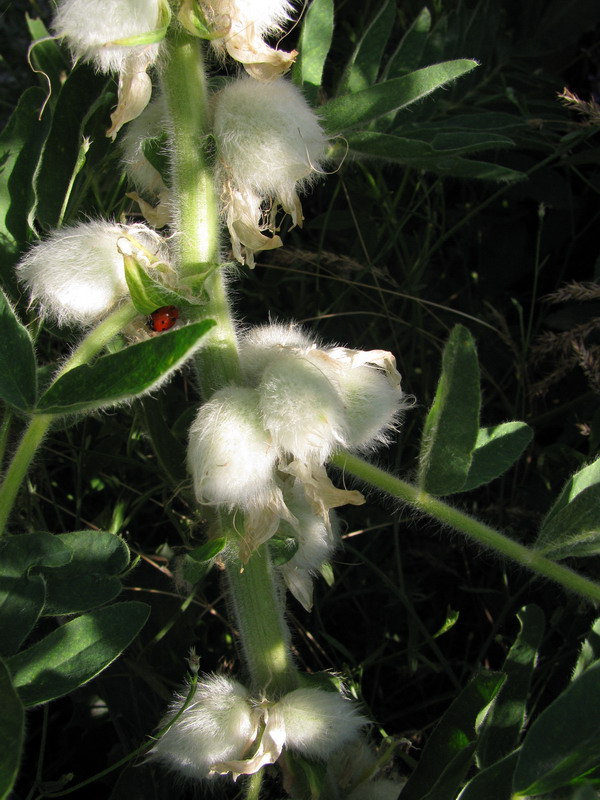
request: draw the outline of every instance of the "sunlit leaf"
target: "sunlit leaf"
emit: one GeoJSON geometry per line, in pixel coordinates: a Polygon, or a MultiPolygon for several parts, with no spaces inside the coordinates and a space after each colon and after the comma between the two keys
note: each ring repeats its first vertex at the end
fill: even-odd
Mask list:
{"type": "Polygon", "coordinates": [[[206,320],[157,335],[151,339],[128,347],[116,353],[101,357],[91,365],[84,365],[67,372],[47,390],[38,403],[38,411],[53,414],[67,414],[114,405],[155,389],[175,371],[201,346],[203,337],[216,324],[211,320],[206,320]]]}

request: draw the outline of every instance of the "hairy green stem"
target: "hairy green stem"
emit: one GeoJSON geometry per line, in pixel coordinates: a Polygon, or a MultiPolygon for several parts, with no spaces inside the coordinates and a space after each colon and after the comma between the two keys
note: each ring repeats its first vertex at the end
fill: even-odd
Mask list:
{"type": "MultiPolygon", "coordinates": [[[[5,530],[6,524],[17,496],[18,492],[36,452],[54,419],[54,415],[40,414],[32,417],[23,435],[20,443],[7,469],[0,487],[0,536],[5,530]]],[[[87,335],[64,364],[54,379],[53,384],[64,374],[76,367],[87,363],[117,335],[138,313],[130,301],[120,306],[87,335]]]]}
{"type": "Polygon", "coordinates": [[[566,589],[580,595],[589,600],[600,602],[600,585],[547,558],[538,551],[530,549],[439,499],[349,453],[342,452],[331,458],[331,463],[346,472],[373,486],[382,490],[460,532],[482,545],[495,551],[542,576],[557,582],[566,589]]]}
{"type": "MultiPolygon", "coordinates": [[[[198,307],[198,315],[216,322],[195,359],[201,393],[205,399],[224,386],[242,382],[235,330],[222,271],[219,267],[218,212],[212,169],[208,155],[210,142],[209,105],[200,42],[180,29],[170,38],[168,59],[161,76],[171,119],[171,173],[176,233],[179,249],[179,275],[203,302],[198,307]]],[[[253,688],[259,692],[282,693],[296,687],[296,674],[289,648],[289,633],[284,619],[267,548],[263,546],[244,564],[234,558],[227,568],[227,577],[243,651],[253,688]]],[[[238,535],[223,516],[221,523],[228,530],[230,542],[236,543],[238,535]]]]}
{"type": "Polygon", "coordinates": [[[289,645],[289,632],[283,616],[282,604],[276,595],[268,547],[265,543],[253,553],[245,564],[236,558],[228,565],[227,576],[234,613],[239,629],[243,650],[254,688],[257,692],[266,691],[270,699],[297,688],[297,674],[292,661],[289,645]]]}

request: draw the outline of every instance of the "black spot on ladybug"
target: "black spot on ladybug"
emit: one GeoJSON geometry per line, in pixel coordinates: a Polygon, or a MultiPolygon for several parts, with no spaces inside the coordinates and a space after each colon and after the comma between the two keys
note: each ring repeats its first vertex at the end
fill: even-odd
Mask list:
{"type": "Polygon", "coordinates": [[[175,325],[179,317],[179,309],[175,306],[165,306],[159,308],[150,314],[147,320],[148,327],[153,331],[160,332],[168,330],[175,325]]]}

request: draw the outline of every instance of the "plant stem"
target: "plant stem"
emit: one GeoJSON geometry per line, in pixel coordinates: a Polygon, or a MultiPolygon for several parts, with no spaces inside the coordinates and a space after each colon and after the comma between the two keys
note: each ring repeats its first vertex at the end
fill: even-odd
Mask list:
{"type": "Polygon", "coordinates": [[[178,31],[170,41],[169,59],[162,76],[163,87],[167,98],[173,134],[171,144],[172,192],[174,200],[175,222],[179,246],[179,276],[207,301],[198,307],[200,317],[214,319],[217,324],[210,332],[196,359],[202,393],[206,400],[212,393],[226,384],[242,382],[235,333],[221,268],[219,269],[218,213],[212,168],[207,159],[207,144],[209,140],[209,103],[201,49],[199,41],[183,31],[178,31]]]}
{"type": "MultiPolygon", "coordinates": [[[[216,322],[195,359],[201,393],[205,399],[224,386],[242,382],[236,335],[222,271],[219,267],[218,213],[212,168],[205,156],[210,133],[208,97],[200,44],[197,39],[182,31],[176,31],[170,42],[169,57],[161,76],[171,119],[171,147],[172,189],[175,223],[179,244],[179,275],[204,302],[198,306],[198,315],[216,322]]],[[[283,615],[267,547],[263,546],[244,564],[234,556],[227,565],[227,578],[237,621],[242,647],[253,688],[258,692],[283,693],[296,687],[297,676],[289,649],[289,633],[283,615]]],[[[239,536],[234,525],[221,513],[219,522],[236,550],[239,536]]]]}
{"type": "Polygon", "coordinates": [[[258,692],[267,691],[270,699],[297,688],[297,673],[292,661],[289,645],[289,632],[283,616],[282,606],[275,589],[268,548],[265,544],[256,550],[244,565],[237,557],[228,564],[227,577],[234,611],[240,634],[243,650],[254,689],[258,692]]]}
{"type": "Polygon", "coordinates": [[[589,600],[600,602],[600,585],[547,558],[537,551],[526,547],[453,507],[443,501],[349,453],[342,452],[331,458],[331,463],[346,472],[373,486],[382,490],[460,532],[482,545],[491,549],[532,570],[538,574],[557,582],[566,589],[580,595],[589,600]]]}
{"type": "MultiPolygon", "coordinates": [[[[0,487],[0,536],[5,530],[6,524],[19,490],[37,450],[46,434],[55,415],[37,414],[32,417],[23,435],[20,443],[7,469],[0,487]]],[[[67,372],[76,367],[89,362],[100,350],[118,334],[123,327],[135,317],[138,313],[129,301],[118,308],[87,335],[64,364],[54,379],[53,384],[67,372]]]]}

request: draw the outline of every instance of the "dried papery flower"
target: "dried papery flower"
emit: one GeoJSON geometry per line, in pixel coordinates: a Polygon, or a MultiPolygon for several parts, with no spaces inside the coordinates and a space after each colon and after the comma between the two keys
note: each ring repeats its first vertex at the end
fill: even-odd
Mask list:
{"type": "Polygon", "coordinates": [[[242,64],[253,78],[264,81],[272,80],[289,70],[297,55],[296,51],[288,52],[273,49],[263,40],[268,36],[282,34],[284,25],[290,21],[293,8],[289,0],[201,0],[201,4],[208,23],[213,28],[216,37],[211,42],[213,48],[219,57],[223,58],[225,53],[242,64]]]}
{"type": "MultiPolygon", "coordinates": [[[[251,747],[257,735],[261,715],[249,701],[248,693],[244,686],[231,678],[215,674],[206,676],[198,682],[192,700],[177,720],[156,743],[150,752],[151,759],[161,762],[184,777],[193,778],[208,778],[215,765],[230,759],[241,759],[251,747]]],[[[180,711],[189,693],[189,689],[177,695],[169,710],[158,727],[165,727],[180,711]]]]}
{"type": "Polygon", "coordinates": [[[90,325],[102,318],[123,298],[128,295],[123,256],[123,247],[143,264],[150,265],[148,255],[164,262],[169,258],[166,244],[156,232],[141,224],[125,225],[102,221],[81,222],[55,231],[49,238],[34,245],[17,265],[17,277],[28,286],[32,301],[37,302],[43,315],[53,318],[60,324],[90,325]]]}
{"type": "Polygon", "coordinates": [[[312,688],[306,688],[293,691],[283,696],[275,706],[283,721],[285,729],[285,747],[309,757],[327,761],[332,753],[358,737],[361,728],[368,724],[368,719],[360,714],[352,702],[338,693],[312,688]]]}
{"type": "Polygon", "coordinates": [[[327,141],[317,118],[300,93],[288,80],[280,79],[266,85],[248,77],[231,83],[215,96],[214,133],[217,144],[217,175],[222,187],[222,212],[228,225],[235,257],[243,263],[245,258],[252,266],[252,253],[277,246],[263,231],[276,232],[275,216],[279,206],[291,215],[294,225],[302,225],[302,212],[298,192],[308,187],[321,168],[327,141]]]}
{"type": "Polygon", "coordinates": [[[303,485],[295,479],[293,485],[284,492],[285,504],[296,520],[292,523],[283,520],[278,531],[278,535],[293,538],[297,541],[298,549],[291,559],[282,565],[278,569],[288,589],[307,611],[311,611],[313,603],[313,578],[333,551],[337,538],[333,530],[332,519],[333,512],[329,512],[328,525],[321,515],[315,513],[305,494],[303,485]]]}
{"type": "Polygon", "coordinates": [[[161,30],[170,15],[168,4],[163,0],[59,0],[52,26],[56,34],[65,40],[75,61],[82,60],[92,62],[99,71],[107,73],[119,73],[119,95],[118,106],[111,117],[112,125],[107,134],[114,138],[122,125],[136,117],[149,101],[152,87],[146,70],[156,61],[160,51],[164,34],[161,30]],[[141,37],[144,41],[136,44],[141,37]]]}
{"type": "Polygon", "coordinates": [[[259,409],[259,397],[252,388],[229,386],[215,392],[210,401],[202,406],[190,430],[188,456],[188,462],[193,478],[196,497],[200,503],[225,505],[230,508],[248,509],[266,506],[274,489],[274,470],[277,452],[262,424],[259,409]]]}

